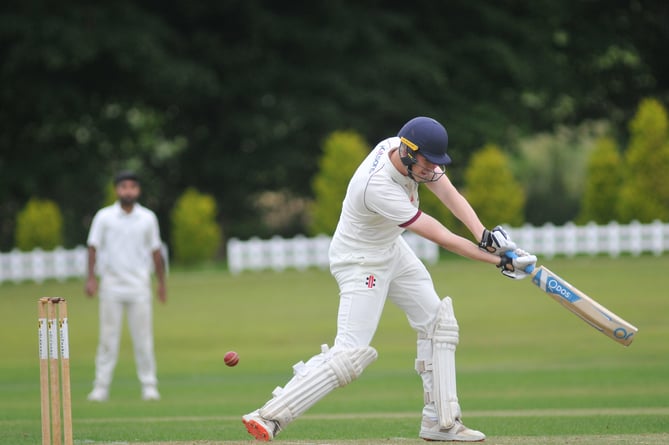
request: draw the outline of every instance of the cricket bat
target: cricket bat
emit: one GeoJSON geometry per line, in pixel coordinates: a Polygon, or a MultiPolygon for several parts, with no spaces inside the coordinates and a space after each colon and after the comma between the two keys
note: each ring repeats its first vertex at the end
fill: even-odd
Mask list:
{"type": "Polygon", "coordinates": [[[530,274],[532,283],[548,294],[552,298],[594,328],[615,341],[625,346],[630,345],[638,331],[636,327],[612,312],[590,297],[544,266],[530,267],[525,271],[530,274]]]}

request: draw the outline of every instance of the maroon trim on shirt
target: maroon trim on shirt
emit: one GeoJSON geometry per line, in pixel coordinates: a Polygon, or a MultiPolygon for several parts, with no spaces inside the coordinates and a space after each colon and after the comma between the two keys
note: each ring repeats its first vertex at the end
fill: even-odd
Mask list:
{"type": "Polygon", "coordinates": [[[422,214],[422,210],[418,210],[414,217],[413,217],[408,221],[404,223],[399,225],[399,227],[404,228],[408,227],[410,225],[418,219],[418,217],[422,214]]]}

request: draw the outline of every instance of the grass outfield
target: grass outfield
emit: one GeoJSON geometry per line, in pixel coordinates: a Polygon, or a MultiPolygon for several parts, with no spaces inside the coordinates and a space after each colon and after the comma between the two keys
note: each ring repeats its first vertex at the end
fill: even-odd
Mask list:
{"type": "MultiPolygon", "coordinates": [[[[320,343],[332,343],[338,300],[336,284],[327,271],[244,273],[235,277],[223,270],[172,270],[168,284],[169,304],[155,306],[156,345],[162,401],[142,403],[126,326],[109,403],[95,404],[85,400],[92,384],[97,332],[97,302],[83,296],[83,281],[0,284],[2,363],[0,367],[0,444],[40,444],[40,423],[36,320],[37,299],[42,296],[68,297],[74,430],[76,444],[222,444],[250,442],[239,416],[265,403],[274,387],[285,384],[292,372],[292,365],[318,352],[320,343]],[[222,357],[227,350],[238,350],[241,359],[238,367],[226,368],[222,357]]],[[[666,284],[669,256],[656,257],[554,259],[545,263],[554,271],[641,329],[635,341],[627,349],[595,331],[528,282],[508,280],[486,265],[450,257],[430,267],[439,293],[453,297],[461,335],[458,353],[458,390],[466,424],[487,434],[489,444],[669,444],[669,297],[666,284]]],[[[331,393],[278,437],[277,442],[287,444],[416,444],[422,404],[422,383],[414,371],[415,337],[401,312],[389,303],[373,344],[380,356],[355,383],[331,393]]]]}

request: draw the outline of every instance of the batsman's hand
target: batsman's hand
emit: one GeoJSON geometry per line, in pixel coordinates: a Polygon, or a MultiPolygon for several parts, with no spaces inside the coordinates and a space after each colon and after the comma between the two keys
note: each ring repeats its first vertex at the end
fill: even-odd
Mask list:
{"type": "Polygon", "coordinates": [[[480,249],[499,256],[503,256],[507,252],[516,250],[516,245],[506,231],[502,227],[498,225],[491,231],[487,229],[484,229],[481,240],[478,245],[480,249]]]}
{"type": "Polygon", "coordinates": [[[521,249],[518,248],[513,251],[510,251],[500,258],[500,263],[496,266],[501,269],[502,274],[510,278],[518,280],[527,277],[534,269],[536,265],[537,259],[535,255],[532,255],[521,249]]]}

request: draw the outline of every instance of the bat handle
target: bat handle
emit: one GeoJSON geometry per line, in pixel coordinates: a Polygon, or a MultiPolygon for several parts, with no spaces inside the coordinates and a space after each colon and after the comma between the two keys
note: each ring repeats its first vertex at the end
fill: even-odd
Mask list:
{"type": "MultiPolygon", "coordinates": [[[[518,256],[515,252],[510,250],[511,251],[506,251],[505,254],[508,258],[514,259],[518,257],[518,256]]],[[[534,270],[534,265],[528,265],[524,270],[525,273],[531,274],[534,270]]]]}

